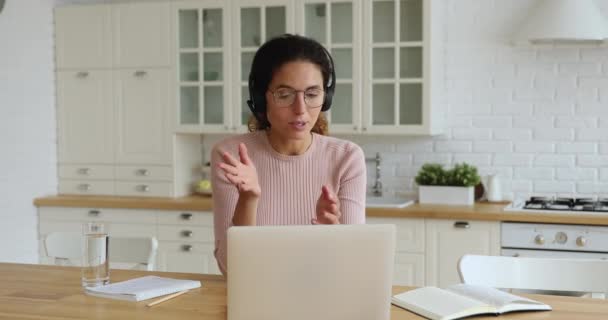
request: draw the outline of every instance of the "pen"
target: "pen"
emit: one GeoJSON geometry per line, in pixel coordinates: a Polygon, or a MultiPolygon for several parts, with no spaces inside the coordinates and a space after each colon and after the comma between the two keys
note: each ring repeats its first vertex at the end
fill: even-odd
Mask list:
{"type": "Polygon", "coordinates": [[[162,298],[156,300],[146,305],[149,307],[151,307],[155,305],[168,300],[176,297],[188,292],[188,290],[184,290],[184,291],[177,292],[166,296],[162,298]]]}

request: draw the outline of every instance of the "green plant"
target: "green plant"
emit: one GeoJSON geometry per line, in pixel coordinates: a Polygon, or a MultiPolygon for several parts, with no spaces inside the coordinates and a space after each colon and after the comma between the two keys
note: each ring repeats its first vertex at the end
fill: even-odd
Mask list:
{"type": "Polygon", "coordinates": [[[455,186],[475,186],[480,183],[480,178],[476,167],[465,163],[457,164],[450,170],[445,170],[441,164],[434,163],[430,163],[422,166],[422,167],[415,178],[416,183],[419,185],[455,186]]]}

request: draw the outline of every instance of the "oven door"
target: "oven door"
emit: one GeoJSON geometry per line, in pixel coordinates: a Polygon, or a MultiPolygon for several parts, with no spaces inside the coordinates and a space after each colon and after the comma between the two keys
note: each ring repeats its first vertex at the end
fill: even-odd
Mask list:
{"type": "Polygon", "coordinates": [[[602,253],[580,252],[564,251],[542,250],[515,249],[514,249],[501,249],[501,256],[524,257],[530,257],[553,258],[570,258],[577,259],[575,258],[590,259],[601,259],[608,260],[608,253],[602,253]]]}

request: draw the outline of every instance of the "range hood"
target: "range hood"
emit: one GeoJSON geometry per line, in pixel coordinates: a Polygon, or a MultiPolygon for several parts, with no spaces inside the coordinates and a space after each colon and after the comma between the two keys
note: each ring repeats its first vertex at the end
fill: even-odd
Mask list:
{"type": "Polygon", "coordinates": [[[520,44],[525,43],[598,43],[608,40],[608,23],[593,0],[539,0],[538,4],[530,13],[518,31],[513,35],[513,41],[520,44]]]}

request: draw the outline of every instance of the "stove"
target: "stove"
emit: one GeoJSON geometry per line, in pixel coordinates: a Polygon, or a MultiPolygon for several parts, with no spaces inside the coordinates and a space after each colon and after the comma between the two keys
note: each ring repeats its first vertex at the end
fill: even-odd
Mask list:
{"type": "Polygon", "coordinates": [[[531,197],[530,199],[522,201],[515,201],[504,209],[508,211],[523,211],[538,212],[561,213],[601,214],[608,214],[608,198],[600,198],[596,199],[590,198],[541,197],[531,197]]]}

